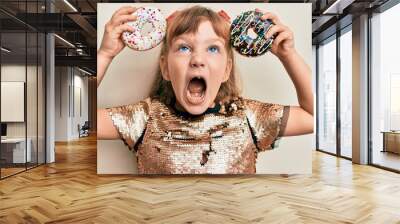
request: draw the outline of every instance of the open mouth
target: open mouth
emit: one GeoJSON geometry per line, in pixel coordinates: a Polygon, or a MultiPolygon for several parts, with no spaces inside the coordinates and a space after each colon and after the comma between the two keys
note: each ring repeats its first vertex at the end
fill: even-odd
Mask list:
{"type": "Polygon", "coordinates": [[[187,97],[188,101],[192,104],[199,104],[203,102],[205,97],[206,87],[207,87],[205,79],[199,76],[195,76],[197,77],[193,77],[189,82],[187,88],[187,97]]]}

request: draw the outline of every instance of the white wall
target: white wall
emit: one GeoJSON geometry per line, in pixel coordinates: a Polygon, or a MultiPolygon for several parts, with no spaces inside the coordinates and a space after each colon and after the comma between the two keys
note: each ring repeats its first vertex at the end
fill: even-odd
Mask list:
{"type": "MultiPolygon", "coordinates": [[[[7,65],[1,65],[1,81],[11,81],[26,82],[25,77],[27,72],[30,86],[36,86],[36,81],[33,82],[29,75],[32,74],[36,74],[36,66],[29,66],[14,64],[7,65]]],[[[7,137],[25,137],[25,122],[7,122],[7,137]]],[[[36,138],[36,123],[34,127],[33,126],[32,121],[36,121],[36,114],[31,113],[27,113],[27,119],[29,123],[28,126],[28,138],[30,133],[34,132],[29,128],[34,128],[36,138]]],[[[36,98],[36,89],[27,88],[27,97],[28,95],[27,103],[33,102],[32,98],[36,98]]],[[[36,108],[36,103],[31,105],[31,110],[36,108]]],[[[5,110],[8,108],[1,108],[1,110],[5,110]]]]}
{"type": "MultiPolygon", "coordinates": [[[[136,102],[148,96],[157,66],[160,46],[154,49],[142,52],[137,52],[126,48],[117,56],[109,67],[107,74],[98,90],[98,107],[102,108],[136,102]]],[[[295,89],[283,66],[277,58],[269,53],[261,57],[255,58],[247,58],[236,54],[237,67],[243,81],[244,97],[251,98],[267,102],[291,105],[298,105],[295,89]]],[[[224,9],[232,19],[242,11],[258,8],[268,10],[278,14],[284,24],[290,27],[294,33],[296,49],[304,58],[307,63],[311,66],[312,51],[311,46],[311,4],[277,4],[255,3],[232,4],[222,3],[220,4],[201,4],[210,7],[217,11],[224,9]]],[[[314,145],[314,135],[304,135],[306,136],[289,137],[282,139],[277,149],[259,154],[257,165],[257,173],[311,173],[311,152],[314,145]]],[[[121,141],[103,141],[97,142],[98,173],[136,173],[136,162],[135,155],[128,151],[121,141]]],[[[133,5],[137,6],[150,5],[160,8],[165,16],[180,8],[185,8],[190,4],[155,4],[147,3],[115,4],[98,4],[98,48],[104,32],[104,25],[110,18],[113,12],[124,5],[133,5]]]]}
{"type": "MultiPolygon", "coordinates": [[[[86,76],[75,75],[74,80],[75,92],[73,93],[77,95],[74,96],[75,100],[75,116],[73,122],[73,127],[77,127],[77,126],[78,124],[83,125],[85,121],[88,121],[88,105],[89,107],[88,98],[88,77],[86,76]],[[79,88],[80,92],[80,99],[77,96],[78,93],[75,91],[79,90],[76,88],[79,88]],[[78,106],[82,107],[81,108],[81,114],[80,112],[78,106]],[[80,105],[79,104],[78,100],[81,100],[80,105]]],[[[79,129],[75,128],[72,130],[73,136],[77,136],[79,135],[78,130],[79,129]]],[[[79,70],[75,70],[76,73],[76,71],[80,72],[79,70]]],[[[80,74],[84,74],[82,73],[77,73],[80,74]]]]}
{"type": "Polygon", "coordinates": [[[78,128],[78,124],[83,125],[88,119],[88,78],[81,75],[84,74],[75,68],[67,67],[56,67],[55,70],[55,120],[55,141],[67,141],[79,138],[78,128]],[[75,105],[81,105],[82,113],[79,113],[79,108],[75,105]],[[81,102],[79,104],[79,93],[81,102]]]}
{"type": "Polygon", "coordinates": [[[69,98],[68,94],[69,76],[64,74],[68,74],[68,67],[56,67],[55,70],[55,141],[67,141],[68,137],[68,123],[67,125],[68,109],[69,107],[68,102],[69,98]]]}

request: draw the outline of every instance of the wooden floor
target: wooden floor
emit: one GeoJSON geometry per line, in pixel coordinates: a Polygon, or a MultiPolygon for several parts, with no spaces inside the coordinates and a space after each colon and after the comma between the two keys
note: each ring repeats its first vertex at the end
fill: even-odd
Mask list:
{"type": "Polygon", "coordinates": [[[368,166],[353,165],[350,161],[337,158],[315,151],[313,162],[313,174],[284,176],[274,175],[252,176],[213,176],[167,177],[109,176],[100,176],[96,174],[96,142],[94,137],[67,144],[56,144],[56,163],[36,168],[0,181],[0,223],[153,223],[374,223],[400,223],[400,175],[368,166]]]}
{"type": "Polygon", "coordinates": [[[373,163],[379,165],[387,167],[398,170],[400,170],[400,154],[392,153],[393,152],[388,152],[374,151],[373,158],[373,163]]]}
{"type": "Polygon", "coordinates": [[[4,178],[18,173],[21,172],[25,171],[25,170],[34,168],[38,165],[35,163],[27,163],[25,168],[25,164],[17,164],[17,167],[11,167],[9,166],[14,166],[16,165],[12,164],[5,168],[6,167],[2,167],[1,170],[1,178],[4,178]]]}
{"type": "Polygon", "coordinates": [[[2,178],[5,177],[21,172],[26,170],[26,168],[25,167],[21,168],[20,167],[16,168],[3,168],[5,167],[1,168],[1,176],[2,178]]]}

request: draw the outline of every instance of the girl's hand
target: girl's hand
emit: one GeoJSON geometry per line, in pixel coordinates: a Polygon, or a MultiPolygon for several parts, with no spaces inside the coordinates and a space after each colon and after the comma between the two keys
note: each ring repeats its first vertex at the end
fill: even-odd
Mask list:
{"type": "Polygon", "coordinates": [[[119,9],[115,12],[110,20],[106,23],[103,37],[101,45],[98,51],[98,54],[104,56],[109,59],[111,59],[121,52],[121,51],[125,46],[124,42],[123,42],[121,37],[122,33],[126,31],[132,32],[135,30],[125,22],[132,21],[136,21],[136,15],[130,15],[138,9],[128,6],[126,6],[119,9]]]}
{"type": "Polygon", "coordinates": [[[266,40],[272,36],[275,36],[275,40],[274,38],[271,48],[271,52],[279,58],[281,59],[284,58],[293,53],[295,53],[294,42],[294,37],[293,33],[288,27],[281,23],[281,22],[278,17],[274,14],[269,12],[265,12],[265,13],[258,9],[255,10],[263,13],[263,15],[260,20],[263,20],[270,19],[275,25],[272,26],[265,35],[266,40]]]}

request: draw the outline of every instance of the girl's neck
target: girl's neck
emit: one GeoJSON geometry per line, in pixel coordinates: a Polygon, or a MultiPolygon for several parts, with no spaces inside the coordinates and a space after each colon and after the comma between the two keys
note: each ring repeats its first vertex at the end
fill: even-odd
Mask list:
{"type": "MultiPolygon", "coordinates": [[[[181,112],[186,112],[186,110],[180,105],[178,101],[175,101],[174,108],[175,106],[175,109],[181,112]]],[[[215,102],[213,102],[211,106],[208,108],[211,109],[215,107],[215,102]]]]}
{"type": "Polygon", "coordinates": [[[220,111],[221,107],[219,104],[214,103],[213,102],[212,107],[206,108],[208,109],[201,114],[197,115],[193,115],[187,112],[186,111],[180,104],[176,102],[172,104],[173,106],[173,108],[177,114],[182,116],[185,117],[197,117],[202,116],[206,114],[214,113],[218,113],[220,111]]]}

